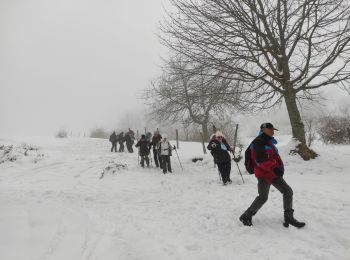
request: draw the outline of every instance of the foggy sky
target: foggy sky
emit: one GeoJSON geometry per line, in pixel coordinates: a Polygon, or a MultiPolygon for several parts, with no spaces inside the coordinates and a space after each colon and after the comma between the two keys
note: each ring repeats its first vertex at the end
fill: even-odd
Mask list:
{"type": "Polygon", "coordinates": [[[163,18],[163,0],[0,0],[0,134],[24,134],[53,135],[61,126],[74,131],[89,130],[95,126],[114,127],[127,111],[134,108],[140,109],[142,101],[137,98],[153,77],[159,74],[160,56],[165,50],[160,44],[156,35],[159,21],[163,18]]]}
{"type": "MultiPolygon", "coordinates": [[[[119,126],[118,122],[132,117],[133,111],[143,111],[143,101],[138,99],[143,89],[149,85],[150,80],[159,74],[160,56],[167,52],[161,45],[157,37],[159,21],[164,17],[163,5],[168,4],[167,0],[0,0],[0,135],[53,135],[62,127],[75,132],[79,131],[88,133],[93,127],[126,128],[130,126],[119,126]]],[[[338,109],[339,104],[350,105],[350,96],[333,86],[321,91],[327,100],[322,102],[330,111],[338,109]]],[[[275,109],[264,113],[263,119],[274,122],[278,117],[275,109]]],[[[263,115],[259,113],[253,121],[260,125],[263,115]]],[[[286,128],[290,128],[287,117],[279,116],[285,119],[286,128]]],[[[251,128],[255,131],[255,125],[251,128]]]]}

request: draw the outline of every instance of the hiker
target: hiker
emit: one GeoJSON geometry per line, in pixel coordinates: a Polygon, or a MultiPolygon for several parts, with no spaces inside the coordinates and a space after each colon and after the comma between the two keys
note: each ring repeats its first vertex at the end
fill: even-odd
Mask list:
{"type": "Polygon", "coordinates": [[[277,141],[273,136],[275,130],[278,131],[271,123],[265,123],[261,125],[259,135],[255,138],[246,151],[246,165],[252,164],[254,173],[258,181],[258,195],[251,205],[239,218],[242,223],[246,226],[252,226],[252,218],[264,204],[268,199],[269,192],[271,184],[283,194],[284,220],[284,226],[287,227],[290,225],[300,228],[305,226],[305,223],[297,221],[294,217],[293,202],[293,191],[283,178],[284,172],[284,166],[276,146],[277,141]]]}
{"type": "Polygon", "coordinates": [[[142,137],[141,138],[135,146],[135,147],[139,148],[139,154],[141,158],[141,163],[140,161],[141,167],[142,167],[146,166],[144,164],[146,160],[147,167],[149,167],[149,162],[150,164],[149,158],[148,156],[150,152],[151,144],[148,140],[147,142],[146,136],[144,134],[140,136],[142,137]]]}
{"type": "Polygon", "coordinates": [[[114,130],[113,132],[110,136],[109,140],[112,144],[111,152],[113,152],[113,149],[116,153],[117,151],[117,136],[114,130]]]}
{"type": "Polygon", "coordinates": [[[207,149],[211,151],[212,156],[214,157],[214,161],[218,166],[219,171],[222,179],[223,185],[227,185],[228,183],[232,184],[232,180],[230,179],[231,167],[231,157],[229,153],[232,149],[227,142],[224,136],[221,132],[217,131],[212,137],[207,147],[207,149]]]}
{"type": "Polygon", "coordinates": [[[124,143],[125,141],[124,132],[121,132],[118,136],[118,142],[120,146],[119,151],[120,152],[124,152],[124,143]]]}
{"type": "Polygon", "coordinates": [[[135,135],[134,131],[129,128],[128,127],[128,132],[133,142],[135,139],[135,135]]]}
{"type": "Polygon", "coordinates": [[[162,136],[160,135],[158,131],[155,131],[153,135],[151,144],[153,148],[153,157],[156,167],[162,167],[162,163],[159,149],[159,145],[161,140],[162,140],[162,136]]]}
{"type": "Polygon", "coordinates": [[[134,133],[129,127],[129,131],[125,134],[125,140],[127,148],[129,153],[133,153],[133,147],[132,147],[134,143],[135,137],[134,138],[134,133]]]}
{"type": "Polygon", "coordinates": [[[166,174],[168,172],[172,173],[170,156],[172,156],[172,148],[170,143],[167,138],[167,134],[163,134],[163,138],[159,144],[159,148],[161,157],[162,169],[164,174],[166,174]]]}
{"type": "Polygon", "coordinates": [[[150,142],[151,142],[152,138],[152,133],[151,132],[147,132],[145,136],[147,141],[150,142]]]}

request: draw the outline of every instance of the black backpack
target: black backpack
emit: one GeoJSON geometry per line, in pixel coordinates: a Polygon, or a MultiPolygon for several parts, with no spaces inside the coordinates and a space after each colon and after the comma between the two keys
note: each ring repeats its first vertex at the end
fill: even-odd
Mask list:
{"type": "Polygon", "coordinates": [[[249,174],[254,174],[254,164],[251,154],[251,152],[252,142],[248,147],[245,152],[245,163],[244,161],[245,167],[246,169],[249,174]]]}

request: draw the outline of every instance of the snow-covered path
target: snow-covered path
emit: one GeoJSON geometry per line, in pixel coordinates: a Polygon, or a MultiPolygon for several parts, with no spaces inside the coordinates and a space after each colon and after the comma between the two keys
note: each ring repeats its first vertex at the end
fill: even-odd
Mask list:
{"type": "MultiPolygon", "coordinates": [[[[0,259],[9,260],[54,259],[149,260],[178,259],[195,260],[261,259],[350,259],[350,168],[349,164],[350,146],[317,146],[316,150],[322,155],[316,160],[307,163],[288,155],[288,137],[282,138],[281,152],[286,164],[286,181],[294,188],[296,217],[307,222],[307,228],[299,230],[293,228],[285,229],[282,225],[282,197],[273,187],[268,202],[253,220],[254,224],[252,228],[243,227],[237,218],[256,196],[256,181],[253,176],[245,175],[246,184],[242,185],[234,164],[232,173],[233,185],[223,187],[218,180],[218,175],[209,154],[202,162],[192,163],[191,158],[201,153],[201,145],[194,143],[181,143],[180,155],[186,171],[181,170],[174,155],[172,160],[175,173],[164,175],[156,168],[140,169],[137,165],[137,154],[108,153],[109,143],[103,140],[87,139],[34,139],[30,141],[39,146],[45,155],[44,159],[36,163],[27,160],[0,164],[0,259]],[[127,164],[128,168],[112,174],[107,172],[103,179],[99,179],[102,171],[110,161],[127,164]]],[[[0,139],[0,144],[15,143],[23,140],[0,139]]]]}

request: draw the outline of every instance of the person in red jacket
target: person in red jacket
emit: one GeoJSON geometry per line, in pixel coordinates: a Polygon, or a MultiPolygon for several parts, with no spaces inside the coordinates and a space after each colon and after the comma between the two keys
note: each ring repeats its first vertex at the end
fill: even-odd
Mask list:
{"type": "Polygon", "coordinates": [[[242,223],[247,226],[252,226],[252,218],[268,199],[269,191],[271,184],[283,194],[284,220],[285,218],[284,226],[288,228],[289,224],[299,228],[304,227],[306,223],[297,221],[294,217],[293,202],[293,191],[283,178],[284,172],[284,166],[276,146],[277,142],[273,136],[276,129],[271,123],[265,123],[261,125],[259,136],[254,139],[250,146],[251,154],[254,165],[254,173],[258,181],[258,195],[251,205],[239,218],[242,223]]]}

